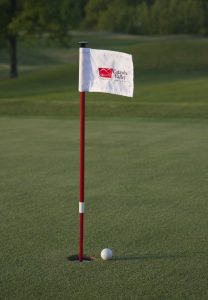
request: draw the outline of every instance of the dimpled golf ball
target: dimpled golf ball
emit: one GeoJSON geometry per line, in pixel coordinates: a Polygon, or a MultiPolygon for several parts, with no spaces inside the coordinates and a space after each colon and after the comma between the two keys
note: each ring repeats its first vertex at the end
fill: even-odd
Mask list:
{"type": "Polygon", "coordinates": [[[104,260],[108,260],[112,259],[112,250],[108,248],[106,248],[102,250],[101,253],[101,258],[104,260]]]}

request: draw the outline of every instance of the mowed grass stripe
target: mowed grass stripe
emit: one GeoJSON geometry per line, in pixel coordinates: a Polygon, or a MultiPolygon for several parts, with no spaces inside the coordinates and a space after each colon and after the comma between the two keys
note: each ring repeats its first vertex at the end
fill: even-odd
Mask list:
{"type": "MultiPolygon", "coordinates": [[[[118,117],[123,117],[127,118],[136,117],[149,117],[176,118],[180,117],[184,118],[207,118],[208,114],[208,102],[207,98],[208,90],[208,78],[195,78],[180,80],[176,78],[170,82],[166,82],[143,84],[138,81],[135,87],[135,92],[133,100],[127,98],[105,94],[91,93],[86,95],[86,101],[87,117],[90,119],[112,116],[113,118],[118,117]]],[[[70,117],[71,118],[78,117],[79,113],[79,94],[76,86],[69,86],[67,90],[65,85],[63,90],[57,89],[49,91],[48,89],[41,91],[42,88],[33,91],[28,95],[29,91],[15,94],[13,90],[13,96],[2,96],[0,103],[0,115],[4,115],[21,116],[21,115],[34,116],[70,117]]]]}

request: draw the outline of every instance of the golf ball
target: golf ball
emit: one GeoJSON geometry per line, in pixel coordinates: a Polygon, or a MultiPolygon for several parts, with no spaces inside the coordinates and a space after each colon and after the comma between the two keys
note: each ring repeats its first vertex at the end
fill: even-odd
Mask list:
{"type": "Polygon", "coordinates": [[[101,253],[101,258],[104,260],[108,260],[112,259],[112,250],[108,248],[106,248],[102,250],[101,253]]]}

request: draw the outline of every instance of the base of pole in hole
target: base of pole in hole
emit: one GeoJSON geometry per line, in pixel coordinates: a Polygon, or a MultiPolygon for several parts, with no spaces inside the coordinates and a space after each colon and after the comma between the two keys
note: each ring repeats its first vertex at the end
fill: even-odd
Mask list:
{"type": "Polygon", "coordinates": [[[96,258],[88,256],[84,255],[83,258],[83,260],[81,261],[79,261],[79,255],[72,255],[68,257],[67,256],[67,260],[74,262],[81,262],[79,263],[85,262],[89,262],[94,260],[96,258]]]}

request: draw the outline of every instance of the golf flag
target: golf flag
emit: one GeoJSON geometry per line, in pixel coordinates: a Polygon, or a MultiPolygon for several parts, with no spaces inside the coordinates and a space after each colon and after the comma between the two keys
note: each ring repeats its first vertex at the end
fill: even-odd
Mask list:
{"type": "Polygon", "coordinates": [[[134,82],[133,81],[134,77],[132,55],[120,52],[105,50],[98,50],[87,48],[80,48],[79,57],[79,92],[101,92],[120,95],[124,96],[133,97],[134,82]]]}

